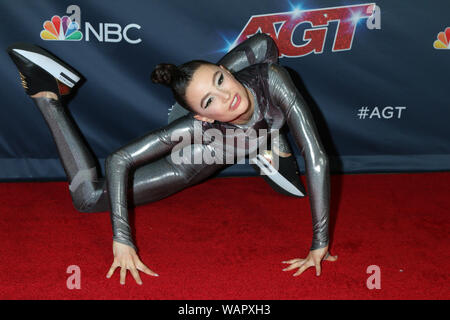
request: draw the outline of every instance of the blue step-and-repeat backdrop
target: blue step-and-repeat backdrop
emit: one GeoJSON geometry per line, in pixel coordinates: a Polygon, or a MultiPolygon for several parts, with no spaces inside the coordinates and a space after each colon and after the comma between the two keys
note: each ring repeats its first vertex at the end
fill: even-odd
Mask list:
{"type": "MultiPolygon", "coordinates": [[[[40,179],[66,179],[49,130],[37,108],[24,93],[17,70],[4,49],[13,42],[30,42],[47,49],[68,63],[83,75],[85,81],[67,106],[101,165],[109,153],[132,140],[166,124],[168,111],[173,102],[170,89],[150,83],[150,74],[156,64],[163,62],[179,64],[196,58],[216,62],[233,46],[255,33],[267,33],[276,41],[280,52],[280,64],[287,68],[312,110],[324,145],[331,160],[332,172],[352,173],[442,171],[450,169],[450,27],[450,2],[446,0],[424,1],[415,0],[370,2],[338,0],[233,0],[221,1],[201,0],[139,1],[43,0],[39,1],[1,0],[0,69],[2,75],[0,117],[0,180],[40,179]],[[69,22],[78,27],[71,30],[61,27],[69,22]]],[[[253,174],[253,170],[247,165],[235,165],[222,174],[253,174]]],[[[299,163],[304,173],[304,163],[296,148],[299,163]]]]}

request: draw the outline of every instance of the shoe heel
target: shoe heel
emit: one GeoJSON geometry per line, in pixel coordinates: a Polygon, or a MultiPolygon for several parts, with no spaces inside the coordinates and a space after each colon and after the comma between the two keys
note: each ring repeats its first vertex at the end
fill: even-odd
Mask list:
{"type": "Polygon", "coordinates": [[[71,92],[71,88],[63,83],[59,81],[57,81],[59,93],[61,96],[66,95],[67,95],[71,92]]]}

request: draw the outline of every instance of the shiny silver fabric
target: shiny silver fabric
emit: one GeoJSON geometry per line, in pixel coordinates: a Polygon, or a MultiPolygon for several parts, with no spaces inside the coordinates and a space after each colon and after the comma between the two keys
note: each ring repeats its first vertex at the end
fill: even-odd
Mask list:
{"type": "MultiPolygon", "coordinates": [[[[170,152],[181,140],[174,140],[172,134],[176,130],[183,137],[189,136],[193,137],[193,128],[195,120],[190,114],[173,122],[163,129],[156,130],[133,142],[121,148],[109,156],[106,161],[105,166],[107,185],[111,209],[111,220],[113,228],[113,240],[129,245],[135,248],[129,223],[128,212],[129,175],[133,168],[138,168],[134,173],[132,192],[135,205],[159,200],[203,180],[227,166],[226,164],[178,164],[173,161],[170,152]]],[[[208,145],[197,144],[191,146],[191,152],[194,157],[198,154],[203,155],[208,145]]]]}
{"type": "MultiPolygon", "coordinates": [[[[170,166],[168,170],[153,171],[150,178],[162,188],[163,192],[176,186],[181,189],[189,184],[192,180],[201,181],[216,171],[224,168],[225,164],[214,164],[215,169],[210,168],[211,164],[174,164],[170,155],[171,150],[182,140],[174,140],[172,135],[177,129],[177,136],[190,137],[190,141],[194,141],[194,125],[202,128],[203,144],[192,145],[192,153],[202,153],[211,148],[224,156],[221,163],[226,163],[225,141],[237,142],[238,139],[210,140],[207,133],[211,129],[215,129],[227,136],[227,129],[243,129],[246,133],[248,129],[253,129],[257,132],[262,129],[269,133],[273,130],[280,129],[286,122],[305,160],[308,185],[310,196],[313,225],[313,238],[311,250],[328,246],[329,198],[329,170],[328,159],[322,145],[311,114],[305,102],[296,88],[286,70],[278,64],[255,64],[233,74],[242,84],[250,89],[255,99],[255,113],[246,125],[236,125],[217,121],[213,123],[197,121],[190,114],[174,121],[166,127],[148,135],[118,150],[107,159],[106,168],[109,195],[110,195],[114,240],[132,245],[131,235],[127,213],[127,195],[128,173],[131,169],[165,156],[166,163],[170,166]],[[186,180],[184,185],[174,184],[166,177],[172,175],[173,170],[186,180]]],[[[260,137],[247,137],[245,156],[249,153],[252,138],[259,139],[260,137]]],[[[237,154],[238,144],[230,148],[237,154]]],[[[242,132],[231,135],[242,136],[242,132]]]]}
{"type": "MultiPolygon", "coordinates": [[[[227,164],[175,164],[170,154],[172,150],[181,140],[172,139],[174,131],[192,137],[195,123],[200,124],[204,133],[209,128],[222,129],[236,126],[229,124],[216,122],[211,124],[194,119],[192,114],[184,115],[163,128],[153,131],[117,150],[107,157],[105,165],[106,179],[98,177],[96,160],[85,143],[75,123],[67,110],[57,101],[45,98],[34,99],[43,114],[55,140],[62,163],[69,180],[69,189],[76,209],[83,212],[94,212],[110,210],[114,240],[136,248],[129,222],[128,208],[131,204],[138,205],[161,199],[202,181],[228,166],[227,164]]],[[[278,56],[276,46],[270,37],[260,34],[242,43],[218,62],[228,67],[239,81],[251,89],[258,103],[258,109],[254,121],[246,125],[256,128],[278,129],[286,122],[305,158],[307,178],[311,204],[314,234],[311,249],[321,248],[328,245],[329,186],[329,174],[328,161],[322,146],[310,112],[285,70],[276,64],[278,56]]],[[[210,152],[213,146],[209,142],[190,146],[191,153],[195,155],[206,151],[210,152]]]]}
{"type": "Polygon", "coordinates": [[[329,241],[328,232],[330,200],[330,176],[329,161],[320,139],[313,117],[305,101],[293,83],[287,71],[282,67],[275,64],[271,64],[268,69],[268,80],[270,93],[273,103],[280,107],[285,115],[288,126],[296,142],[300,149],[305,161],[307,183],[309,191],[313,225],[313,239],[311,249],[312,250],[327,246],[329,241]]]}
{"type": "MultiPolygon", "coordinates": [[[[234,48],[218,61],[216,65],[222,65],[227,68],[230,72],[235,73],[244,69],[251,65],[262,63],[278,63],[279,52],[275,42],[270,37],[265,34],[256,34],[234,48]]],[[[292,153],[289,143],[283,131],[280,131],[279,138],[272,140],[272,147],[285,153],[292,153]]],[[[169,123],[180,117],[189,113],[190,112],[177,103],[175,103],[171,108],[168,116],[169,123]]]]}
{"type": "Polygon", "coordinates": [[[276,64],[257,64],[246,68],[234,74],[236,78],[245,86],[250,88],[256,99],[254,114],[247,124],[238,126],[233,124],[216,122],[212,123],[204,123],[204,128],[216,128],[223,132],[228,128],[237,127],[247,129],[252,128],[257,129],[261,128],[266,129],[270,132],[281,128],[286,122],[305,160],[306,173],[311,205],[313,228],[313,238],[311,250],[325,247],[329,242],[328,236],[330,185],[329,167],[328,158],[321,143],[319,134],[314,123],[313,117],[305,101],[293,83],[287,71],[282,67],[276,64]]]}
{"type": "MultiPolygon", "coordinates": [[[[69,182],[69,189],[73,203],[76,209],[83,212],[87,211],[91,206],[92,198],[98,198],[104,183],[103,179],[98,178],[99,170],[97,165],[97,161],[85,142],[83,137],[79,129],[75,123],[68,109],[61,104],[59,100],[41,97],[33,99],[36,104],[43,115],[54,139],[61,162],[69,182]]],[[[107,210],[107,201],[98,204],[99,211],[107,210]]]]}
{"type": "MultiPolygon", "coordinates": [[[[278,58],[279,54],[277,46],[271,38],[265,34],[256,34],[234,48],[218,61],[216,65],[222,65],[227,68],[230,72],[235,73],[251,65],[259,63],[278,63],[278,58]]],[[[170,110],[168,119],[169,123],[190,112],[177,103],[175,103],[170,110]]]]}
{"type": "Polygon", "coordinates": [[[257,34],[241,43],[223,57],[217,64],[225,66],[231,73],[237,72],[251,65],[259,63],[278,63],[278,58],[279,54],[277,46],[270,36],[263,34],[257,34]]]}

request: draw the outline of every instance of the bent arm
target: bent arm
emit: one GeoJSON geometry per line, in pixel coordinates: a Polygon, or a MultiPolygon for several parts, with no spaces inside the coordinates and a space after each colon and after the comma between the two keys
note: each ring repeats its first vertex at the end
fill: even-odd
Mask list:
{"type": "Polygon", "coordinates": [[[193,118],[189,115],[178,119],[167,126],[161,129],[153,131],[144,136],[139,138],[114,152],[106,159],[105,166],[105,170],[107,182],[107,189],[109,197],[111,213],[111,220],[113,232],[113,240],[131,246],[136,250],[133,240],[131,229],[129,225],[127,199],[129,175],[130,170],[137,167],[160,158],[169,153],[180,140],[172,141],[172,134],[175,130],[179,130],[175,136],[178,139],[192,137],[193,133],[193,118]]]}
{"type": "Polygon", "coordinates": [[[217,64],[222,65],[228,69],[233,73],[241,70],[251,65],[261,63],[277,63],[279,54],[278,49],[273,39],[268,34],[258,33],[244,41],[227,53],[217,64]]]}
{"type": "Polygon", "coordinates": [[[305,160],[307,183],[309,191],[313,226],[313,237],[311,250],[322,248],[328,245],[329,239],[328,231],[330,200],[330,184],[329,161],[323,147],[312,115],[305,101],[293,83],[287,71],[282,67],[275,64],[271,64],[268,71],[269,77],[269,88],[272,99],[283,110],[286,120],[296,142],[305,160]]]}

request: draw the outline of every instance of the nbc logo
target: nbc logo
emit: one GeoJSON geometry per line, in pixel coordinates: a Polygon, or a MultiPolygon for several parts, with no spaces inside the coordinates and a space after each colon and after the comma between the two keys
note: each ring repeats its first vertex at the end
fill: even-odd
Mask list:
{"type": "Polygon", "coordinates": [[[41,31],[40,35],[41,39],[46,40],[60,40],[79,41],[83,38],[83,34],[78,30],[79,26],[77,22],[71,20],[68,16],[64,16],[61,18],[56,15],[51,18],[51,21],[45,21],[43,25],[44,30],[41,31]]]}
{"type": "Polygon", "coordinates": [[[450,27],[447,27],[444,32],[439,32],[437,38],[439,40],[435,40],[433,44],[433,47],[436,49],[450,49],[450,27]]]}
{"type": "Polygon", "coordinates": [[[87,21],[82,23],[81,14],[81,8],[77,5],[69,5],[66,10],[66,15],[62,16],[54,15],[51,19],[44,22],[43,29],[40,34],[40,38],[44,40],[61,40],[78,41],[83,40],[87,42],[92,41],[116,43],[118,42],[125,41],[131,44],[137,44],[143,41],[138,37],[137,30],[141,29],[141,26],[135,23],[131,23],[124,26],[117,23],[107,22],[91,23],[87,21]]]}

